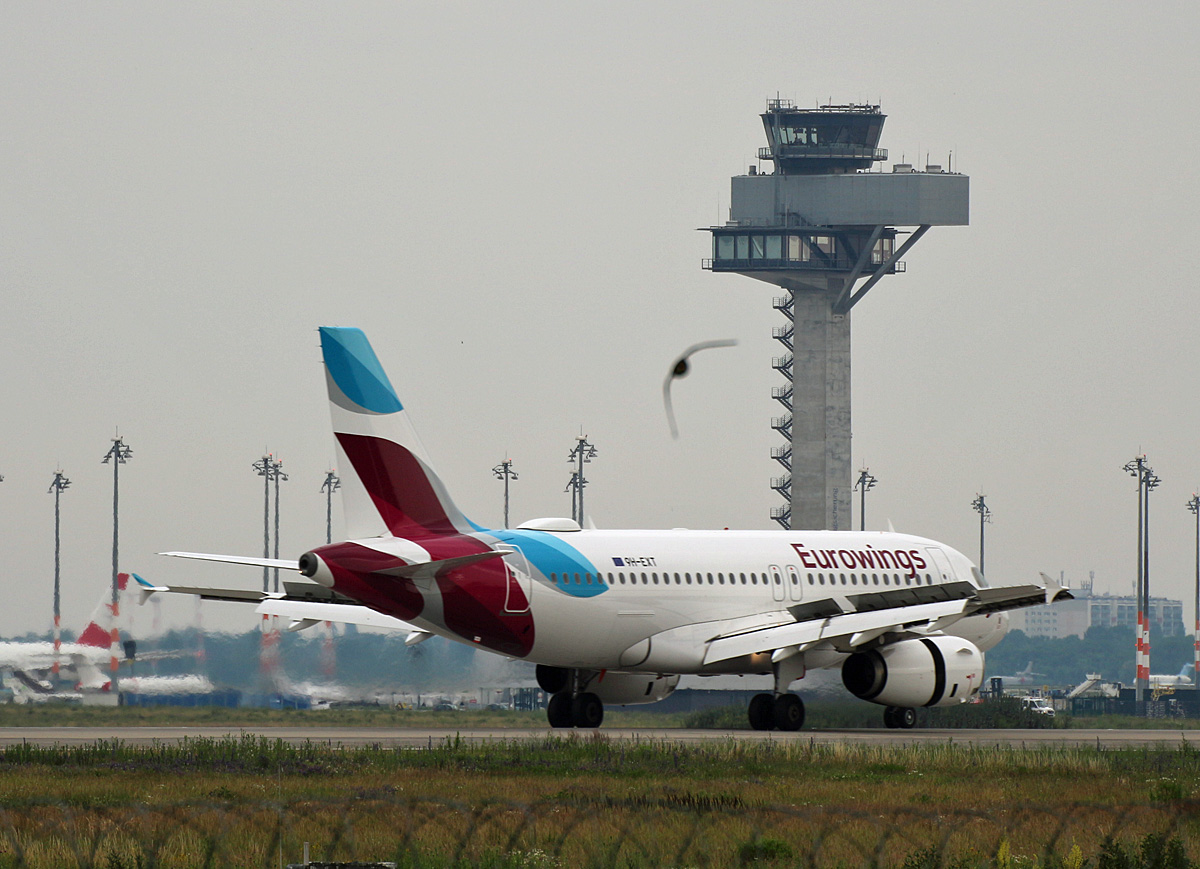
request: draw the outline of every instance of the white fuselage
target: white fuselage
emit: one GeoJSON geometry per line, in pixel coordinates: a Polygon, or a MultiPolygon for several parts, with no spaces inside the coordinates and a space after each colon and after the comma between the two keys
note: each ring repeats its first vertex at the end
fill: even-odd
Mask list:
{"type": "MultiPolygon", "coordinates": [[[[770,660],[757,656],[705,665],[707,643],[716,636],[796,621],[788,607],[854,595],[896,591],[959,581],[981,584],[971,562],[956,550],[926,538],[883,532],[695,531],[518,531],[484,531],[472,536],[492,546],[514,550],[504,560],[525,591],[537,636],[525,660],[554,666],[673,673],[770,672],[770,660]]],[[[995,645],[1006,631],[1007,618],[996,615],[962,618],[947,632],[968,639],[984,650],[995,645]]],[[[423,615],[408,620],[426,630],[462,641],[443,623],[441,594],[430,584],[423,615]]],[[[840,663],[845,655],[831,648],[815,648],[807,654],[809,669],[840,663]]]]}

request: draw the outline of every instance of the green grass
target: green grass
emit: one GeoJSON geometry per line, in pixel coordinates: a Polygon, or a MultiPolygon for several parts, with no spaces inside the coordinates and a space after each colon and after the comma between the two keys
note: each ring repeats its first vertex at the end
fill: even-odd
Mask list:
{"type": "Polygon", "coordinates": [[[11,746],[0,750],[0,866],[276,865],[280,849],[293,862],[307,840],[319,859],[389,859],[420,866],[977,866],[1181,866],[1200,857],[1200,752],[1185,748],[1169,750],[1023,749],[937,745],[882,746],[722,740],[686,747],[658,740],[608,740],[600,733],[475,744],[450,736],[428,749],[343,748],[250,737],[132,746],[114,740],[74,747],[11,746]],[[1141,863],[1143,852],[1163,859],[1141,863]]]}

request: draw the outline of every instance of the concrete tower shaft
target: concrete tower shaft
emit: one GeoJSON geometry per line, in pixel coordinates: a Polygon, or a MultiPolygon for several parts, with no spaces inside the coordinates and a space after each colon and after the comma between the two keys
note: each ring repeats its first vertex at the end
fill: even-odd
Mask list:
{"type": "Polygon", "coordinates": [[[758,156],[775,164],[774,173],[759,173],[755,167],[731,180],[731,210],[726,225],[710,227],[713,254],[702,266],[715,272],[734,272],[780,287],[788,294],[773,304],[788,321],[773,332],[787,352],[772,362],[786,382],[771,393],[786,409],[771,425],[788,443],[771,454],[788,472],[770,483],[787,503],[770,514],[783,527],[811,529],[852,528],[850,309],[884,276],[905,271],[902,258],[931,226],[968,224],[969,179],[931,164],[918,171],[908,164],[893,164],[891,172],[871,171],[874,164],[887,159],[887,152],[877,147],[885,117],[876,106],[828,106],[802,110],[783,100],[770,100],[762,119],[769,144],[758,156]]]}

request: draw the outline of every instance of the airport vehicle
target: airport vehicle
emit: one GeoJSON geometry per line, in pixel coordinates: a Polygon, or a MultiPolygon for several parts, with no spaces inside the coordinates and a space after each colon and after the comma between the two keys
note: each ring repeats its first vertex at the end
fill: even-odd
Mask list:
{"type": "Polygon", "coordinates": [[[1054,717],[1056,713],[1055,710],[1046,699],[1039,697],[1026,697],[1022,699],[1022,705],[1025,710],[1050,717],[1054,717]]]}
{"type": "Polygon", "coordinates": [[[771,674],[775,691],[756,695],[749,707],[750,723],[757,729],[797,730],[805,720],[802,700],[788,689],[810,669],[838,667],[851,694],[886,707],[885,722],[894,727],[913,727],[916,707],[965,703],[983,683],[984,653],[1006,633],[1005,611],[1071,596],[1043,573],[1043,584],[990,588],[966,556],[933,540],[892,532],[806,531],[583,530],[572,519],[536,519],[511,530],[489,530],[469,521],[456,507],[422,447],[406,412],[365,335],[356,329],[322,327],[320,333],[349,540],[313,548],[296,561],[178,552],[166,555],[293,569],[310,581],[288,583],[280,594],[146,585],[145,594],[171,590],[218,599],[255,600],[261,613],[290,616],[296,628],[322,620],[387,619],[414,643],[434,634],[537,665],[537,681],[551,696],[547,716],[554,727],[599,727],[605,705],[657,702],[673,692],[681,674],[771,674]]]}

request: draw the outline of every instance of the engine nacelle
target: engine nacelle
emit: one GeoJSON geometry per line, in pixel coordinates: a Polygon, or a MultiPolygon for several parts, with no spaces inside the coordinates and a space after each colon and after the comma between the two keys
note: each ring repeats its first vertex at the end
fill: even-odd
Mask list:
{"type": "Polygon", "coordinates": [[[327,588],[332,588],[335,582],[333,574],[324,560],[314,552],[309,551],[303,554],[298,561],[300,574],[327,588]]]}
{"type": "Polygon", "coordinates": [[[984,654],[971,641],[951,636],[904,640],[868,651],[852,654],[842,665],[843,684],[856,697],[885,706],[908,707],[953,705],[966,702],[983,684],[984,654]]]}
{"type": "Polygon", "coordinates": [[[605,705],[635,705],[653,703],[664,699],[674,691],[680,679],[680,675],[658,675],[652,674],[603,672],[588,684],[586,691],[596,694],[605,705]]]}

